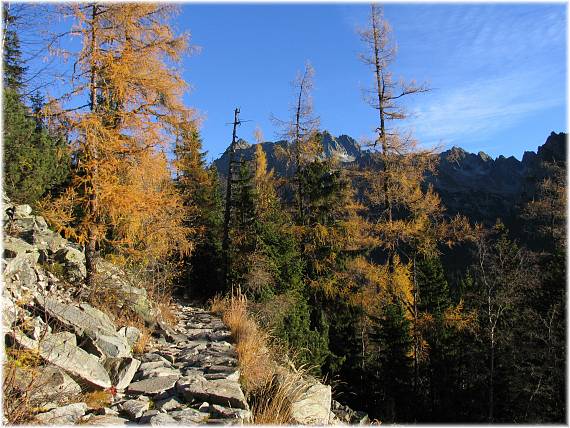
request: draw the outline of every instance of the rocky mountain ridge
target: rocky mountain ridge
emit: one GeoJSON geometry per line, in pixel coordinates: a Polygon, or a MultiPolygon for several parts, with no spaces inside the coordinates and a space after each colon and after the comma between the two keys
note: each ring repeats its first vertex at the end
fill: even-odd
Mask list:
{"type": "MultiPolygon", "coordinates": [[[[545,161],[566,161],[566,134],[552,132],[543,145],[539,146],[536,152],[525,152],[521,161],[512,156],[508,157],[500,156],[494,159],[482,151],[477,154],[470,153],[457,146],[438,154],[439,165],[437,174],[428,176],[426,182],[432,184],[441,197],[443,204],[451,215],[459,213],[469,216],[472,220],[493,223],[497,217],[503,218],[512,216],[517,205],[531,198],[534,192],[534,185],[540,177],[540,162],[545,161]]],[[[325,131],[322,135],[324,155],[328,158],[336,158],[343,168],[363,168],[371,165],[371,152],[360,147],[356,140],[346,135],[335,137],[325,131]]],[[[277,175],[284,176],[290,174],[283,160],[276,157],[276,146],[286,146],[286,141],[261,143],[267,155],[268,168],[273,169],[277,175]]],[[[237,150],[237,157],[247,160],[254,158],[255,146],[241,140],[237,150]]],[[[227,149],[222,156],[213,163],[222,176],[227,173],[229,154],[227,149]]]]}

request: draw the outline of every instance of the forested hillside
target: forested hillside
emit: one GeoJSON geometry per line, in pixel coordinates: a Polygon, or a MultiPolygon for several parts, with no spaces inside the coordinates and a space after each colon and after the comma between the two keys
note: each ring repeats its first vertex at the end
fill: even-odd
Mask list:
{"type": "MultiPolygon", "coordinates": [[[[15,204],[29,204],[53,230],[72,243],[74,257],[84,258],[84,274],[68,277],[69,260],[57,258],[62,254],[41,247],[34,264],[63,278],[69,295],[121,320],[122,297],[107,286],[109,265],[125,273],[159,310],[144,320],[129,312],[141,330],[157,328],[149,317],[159,317],[162,336],[175,335],[162,323],[169,317],[167,308],[188,300],[210,302],[232,331],[240,367],[240,407],[253,409],[252,421],[262,423],[299,422],[286,412],[271,420],[277,401],[294,402],[282,386],[294,374],[332,386],[332,398],[368,414],[371,420],[383,423],[564,423],[566,419],[566,133],[545,129],[546,142],[521,160],[468,153],[457,147],[442,152],[427,148],[401,128],[407,116],[403,100],[420,103],[429,86],[403,80],[391,73],[397,47],[381,8],[372,4],[368,21],[360,32],[363,65],[373,82],[366,98],[375,114],[375,140],[360,144],[346,134],[335,138],[323,129],[310,101],[316,72],[307,62],[293,82],[290,117],[274,119],[284,139],[268,143],[259,130],[252,146],[239,137],[242,111],[236,107],[227,149],[221,158],[208,165],[201,133],[199,112],[182,101],[188,86],[177,67],[182,56],[194,53],[189,34],[178,35],[171,24],[174,5],[141,3],[76,3],[51,10],[73,20],[68,31],[81,42],[49,49],[68,60],[62,94],[45,93],[28,83],[29,65],[23,59],[18,30],[19,9],[4,8],[3,74],[3,192],[15,204]]],[[[9,359],[3,361],[6,368],[37,366],[44,355],[35,355],[34,363],[16,356],[20,343],[6,330],[9,359]]],[[[14,233],[7,215],[3,233],[36,245],[39,241],[33,227],[14,233]]],[[[184,309],[181,317],[205,318],[202,311],[184,309]]],[[[350,409],[349,423],[369,420],[350,409]]],[[[213,350],[205,345],[195,351],[200,357],[213,350]]],[[[17,319],[6,326],[27,331],[17,319]]],[[[186,358],[181,344],[172,358],[186,358]]],[[[185,340],[193,336],[188,323],[185,340]]]]}

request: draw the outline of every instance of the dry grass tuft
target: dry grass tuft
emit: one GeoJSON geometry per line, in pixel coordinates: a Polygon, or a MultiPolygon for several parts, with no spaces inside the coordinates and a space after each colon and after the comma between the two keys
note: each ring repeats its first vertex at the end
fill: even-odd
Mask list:
{"type": "Polygon", "coordinates": [[[229,327],[236,342],[240,371],[240,382],[252,406],[253,424],[288,424],[293,423],[291,416],[291,406],[305,390],[307,385],[303,379],[306,373],[305,369],[297,369],[289,362],[287,368],[279,365],[278,361],[288,361],[282,350],[274,346],[274,342],[268,334],[260,328],[258,324],[248,311],[248,303],[247,298],[239,289],[230,297],[223,298],[215,297],[211,305],[211,311],[216,314],[221,315],[225,324],[229,327]]]}
{"type": "Polygon", "coordinates": [[[82,394],[80,401],[86,403],[89,408],[94,409],[98,409],[103,407],[107,407],[111,405],[113,401],[113,396],[111,392],[107,390],[97,390],[95,391],[89,392],[82,394]]]}

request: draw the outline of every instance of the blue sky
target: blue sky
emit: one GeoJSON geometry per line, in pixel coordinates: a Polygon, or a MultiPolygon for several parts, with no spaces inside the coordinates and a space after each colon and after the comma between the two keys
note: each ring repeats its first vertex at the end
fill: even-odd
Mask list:
{"type": "MultiPolygon", "coordinates": [[[[398,56],[393,67],[395,76],[428,83],[433,89],[430,93],[416,96],[406,104],[413,117],[405,124],[423,144],[457,145],[474,152],[482,150],[493,156],[513,155],[520,159],[525,150],[535,150],[552,131],[566,131],[566,7],[562,4],[386,4],[385,15],[391,24],[398,47],[398,56]]],[[[253,120],[242,125],[238,135],[251,142],[256,125],[261,128],[266,140],[276,139],[279,135],[269,115],[286,118],[293,98],[290,82],[308,59],[315,69],[314,107],[321,120],[321,127],[334,135],[347,134],[359,139],[372,138],[377,113],[362,100],[361,90],[369,85],[372,77],[368,69],[357,58],[363,48],[355,29],[366,24],[369,6],[365,4],[183,4],[175,21],[178,31],[191,31],[193,43],[201,47],[201,53],[184,59],[183,74],[193,88],[186,98],[188,104],[199,109],[204,117],[202,135],[210,160],[220,155],[231,140],[231,127],[224,124],[231,121],[234,107],[241,107],[241,118],[253,120]]]]}
{"type": "MultiPolygon", "coordinates": [[[[392,67],[395,76],[428,83],[432,91],[409,99],[406,106],[412,116],[401,127],[411,130],[422,145],[440,145],[444,149],[456,145],[472,152],[484,151],[494,157],[501,154],[521,158],[525,150],[534,150],[543,143],[551,131],[566,131],[566,6],[562,4],[401,4],[389,3],[384,8],[398,46],[398,56],[392,67]]],[[[261,128],[266,141],[279,139],[279,132],[269,117],[287,118],[293,99],[292,82],[307,60],[315,67],[314,108],[321,120],[321,127],[334,135],[347,134],[359,140],[370,140],[377,125],[377,112],[363,101],[362,90],[369,87],[373,77],[370,71],[357,57],[364,48],[356,32],[357,27],[366,25],[369,9],[366,4],[203,4],[182,3],[173,23],[178,32],[190,31],[192,44],[200,47],[200,53],[185,57],[179,68],[191,88],[185,98],[187,104],[197,109],[203,118],[201,132],[209,160],[217,158],[231,141],[231,123],[234,107],[240,106],[242,119],[249,119],[239,130],[239,136],[251,142],[256,127],[261,128]]],[[[32,31],[68,29],[69,22],[52,22],[33,27],[32,31]]],[[[31,63],[31,73],[46,64],[46,58],[39,57],[31,63]]],[[[56,84],[50,83],[49,92],[57,92],[56,84]]],[[[69,46],[77,47],[79,42],[76,38],[69,46]]],[[[52,67],[61,71],[61,64],[52,67]]]]}

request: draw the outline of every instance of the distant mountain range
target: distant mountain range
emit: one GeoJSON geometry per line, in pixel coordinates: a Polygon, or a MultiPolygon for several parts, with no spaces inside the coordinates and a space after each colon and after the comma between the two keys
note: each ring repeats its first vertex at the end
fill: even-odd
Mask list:
{"type": "MultiPolygon", "coordinates": [[[[537,152],[525,152],[521,161],[512,156],[508,157],[500,156],[494,160],[482,151],[477,154],[470,153],[456,146],[439,154],[439,165],[437,174],[428,176],[426,181],[434,186],[449,214],[461,213],[466,215],[474,221],[481,221],[487,223],[494,223],[497,217],[507,220],[514,217],[519,205],[531,199],[535,191],[535,187],[542,174],[540,166],[542,161],[566,161],[567,134],[552,132],[543,145],[539,146],[537,152]]],[[[335,137],[324,131],[322,141],[325,157],[336,157],[344,167],[360,168],[371,164],[371,151],[362,149],[356,140],[346,135],[335,137]]],[[[284,161],[276,156],[276,146],[286,146],[286,141],[262,143],[268,162],[268,167],[274,169],[277,175],[287,175],[288,171],[284,161]]],[[[256,147],[241,139],[237,146],[237,156],[246,159],[253,159],[256,147]]],[[[229,159],[229,149],[213,163],[221,175],[227,175],[229,159]]]]}

